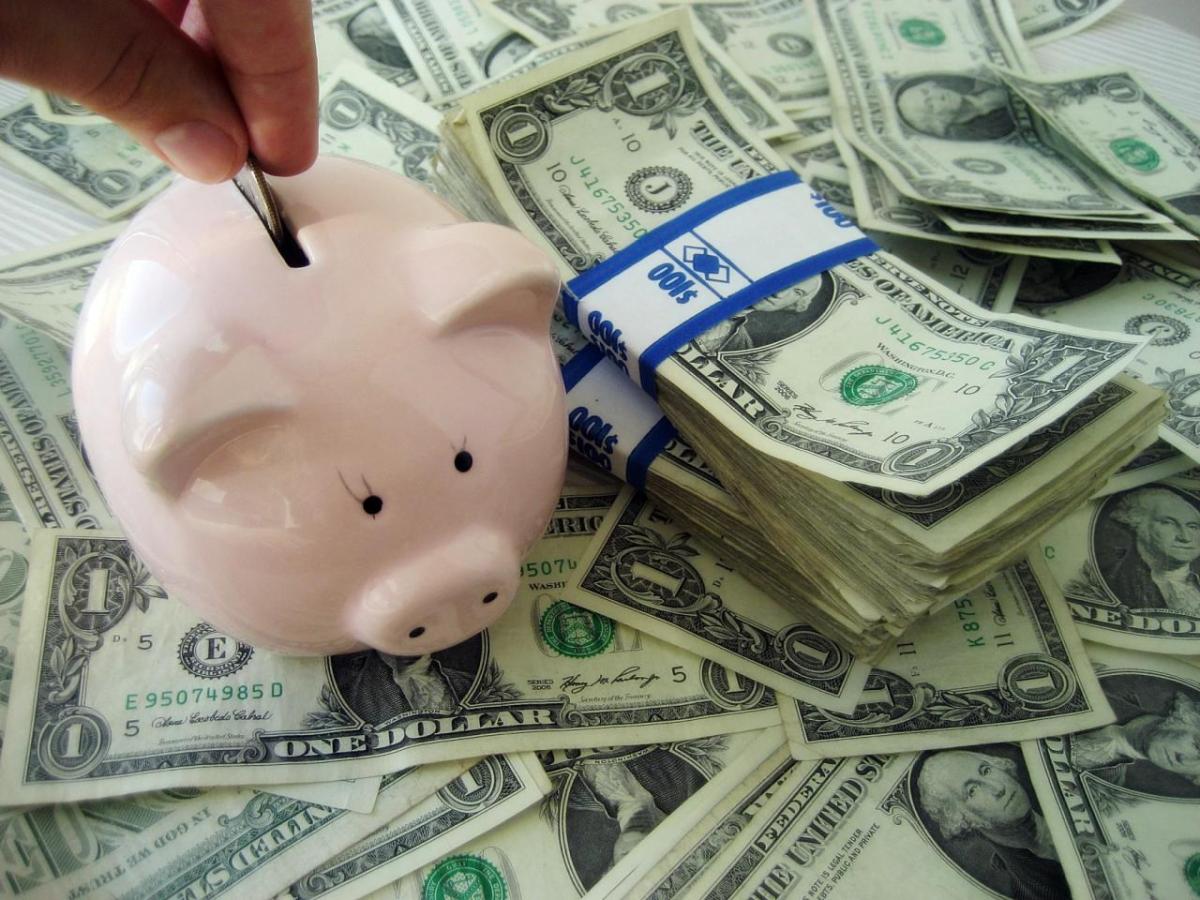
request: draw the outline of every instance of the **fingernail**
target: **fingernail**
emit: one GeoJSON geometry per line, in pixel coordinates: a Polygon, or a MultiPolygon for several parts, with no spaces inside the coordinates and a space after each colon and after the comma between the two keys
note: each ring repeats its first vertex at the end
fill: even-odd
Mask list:
{"type": "Polygon", "coordinates": [[[157,148],[174,168],[185,177],[204,183],[217,183],[232,177],[237,167],[237,145],[229,135],[212,124],[200,120],[174,125],[160,132],[155,141],[157,148]]]}

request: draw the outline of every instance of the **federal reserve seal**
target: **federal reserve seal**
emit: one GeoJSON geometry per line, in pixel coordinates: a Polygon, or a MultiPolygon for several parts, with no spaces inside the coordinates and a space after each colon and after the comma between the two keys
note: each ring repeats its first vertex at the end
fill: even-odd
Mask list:
{"type": "Polygon", "coordinates": [[[185,670],[200,678],[215,679],[231,675],[244,667],[253,655],[253,647],[215,630],[212,626],[206,623],[199,623],[188,631],[180,641],[178,649],[179,660],[185,670]]]}
{"type": "Polygon", "coordinates": [[[463,854],[448,857],[437,864],[427,877],[422,888],[422,900],[458,900],[465,897],[474,900],[507,900],[509,894],[506,882],[497,867],[481,857],[463,854]]]}
{"type": "Polygon", "coordinates": [[[869,365],[853,368],[843,376],[840,386],[841,396],[847,402],[855,406],[878,406],[891,402],[912,392],[917,386],[917,379],[910,374],[882,366],[869,365]]]}
{"type": "Polygon", "coordinates": [[[628,178],[625,185],[625,191],[628,198],[633,205],[645,212],[661,213],[672,212],[681,208],[688,200],[692,191],[692,182],[689,176],[680,169],[669,166],[651,166],[636,170],[628,178]]]}
{"type": "Polygon", "coordinates": [[[554,651],[564,656],[576,658],[585,658],[597,655],[607,649],[614,639],[615,629],[612,620],[607,617],[573,605],[560,599],[546,609],[540,620],[540,630],[544,641],[554,651]]]}
{"type": "Polygon", "coordinates": [[[1130,318],[1125,324],[1125,332],[1136,336],[1149,337],[1151,346],[1172,346],[1185,341],[1190,335],[1190,328],[1183,322],[1175,318],[1158,314],[1142,314],[1130,318]]]}

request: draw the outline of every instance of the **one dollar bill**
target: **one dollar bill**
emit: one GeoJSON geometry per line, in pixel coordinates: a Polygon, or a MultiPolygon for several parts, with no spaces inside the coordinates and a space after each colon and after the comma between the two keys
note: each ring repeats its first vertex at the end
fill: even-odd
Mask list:
{"type": "Polygon", "coordinates": [[[1093,654],[1101,684],[1118,718],[1114,724],[1077,734],[1023,744],[1033,784],[1074,898],[1129,900],[1151,896],[1181,898],[1195,896],[1200,887],[1200,679],[1200,670],[1164,656],[1096,647],[1093,654]]]}
{"type": "Polygon", "coordinates": [[[1001,572],[986,584],[912,626],[872,671],[858,707],[848,716],[795,700],[782,706],[793,754],[800,758],[921,750],[1065,733],[1112,721],[1112,713],[1098,685],[1067,608],[1049,573],[1036,561],[1025,560],[1001,572]]]}
{"type": "Polygon", "coordinates": [[[1187,656],[1200,655],[1200,489],[1200,485],[1171,479],[1117,492],[1080,507],[1039,539],[1045,560],[1065,595],[1080,633],[1087,640],[1131,650],[1187,656]]]}
{"type": "Polygon", "coordinates": [[[730,843],[680,896],[689,900],[719,900],[792,896],[855,900],[862,897],[1009,898],[1069,896],[1063,870],[1045,825],[1045,806],[1039,807],[1018,745],[1009,743],[907,754],[877,755],[818,760],[815,765],[793,769],[773,804],[730,843]]]}
{"type": "Polygon", "coordinates": [[[78,804],[64,804],[8,814],[0,828],[1,894],[55,900],[93,895],[143,900],[165,897],[272,896],[286,886],[315,859],[334,854],[389,822],[458,776],[469,765],[467,761],[408,769],[385,776],[373,812],[361,814],[253,789],[173,790],[78,804]]]}
{"type": "Polygon", "coordinates": [[[328,658],[275,656],[221,633],[166,597],[122,538],[59,530],[42,531],[35,537],[33,573],[26,596],[0,778],[7,804],[83,799],[164,787],[321,781],[391,772],[399,766],[499,752],[611,743],[643,733],[652,722],[657,734],[683,739],[765,727],[779,722],[773,692],[718,665],[559,600],[552,573],[573,567],[612,497],[599,494],[564,504],[524,565],[525,581],[510,611],[491,629],[447,650],[414,659],[366,651],[328,658]],[[136,684],[124,677],[133,667],[140,673],[136,684]]]}
{"type": "Polygon", "coordinates": [[[704,656],[775,689],[776,693],[847,713],[853,711],[868,675],[868,664],[802,620],[803,596],[786,605],[755,587],[712,550],[689,533],[687,525],[631,487],[624,488],[584,556],[567,595],[573,602],[704,656]]]}

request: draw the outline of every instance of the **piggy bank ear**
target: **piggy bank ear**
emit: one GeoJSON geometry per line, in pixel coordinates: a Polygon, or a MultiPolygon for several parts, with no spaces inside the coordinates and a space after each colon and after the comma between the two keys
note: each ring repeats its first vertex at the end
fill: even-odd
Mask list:
{"type": "Polygon", "coordinates": [[[426,311],[442,333],[450,333],[486,325],[514,326],[544,336],[559,292],[560,279],[551,259],[513,229],[486,223],[466,223],[432,233],[435,238],[452,232],[436,250],[442,264],[427,269],[437,273],[437,283],[424,286],[424,296],[438,298],[440,302],[426,311]]]}
{"type": "Polygon", "coordinates": [[[129,381],[122,413],[122,425],[126,448],[136,469],[169,496],[179,496],[204,458],[234,438],[285,416],[297,405],[294,388],[260,348],[251,346],[237,353],[212,360],[198,359],[187,365],[173,365],[168,373],[143,370],[129,381]]]}

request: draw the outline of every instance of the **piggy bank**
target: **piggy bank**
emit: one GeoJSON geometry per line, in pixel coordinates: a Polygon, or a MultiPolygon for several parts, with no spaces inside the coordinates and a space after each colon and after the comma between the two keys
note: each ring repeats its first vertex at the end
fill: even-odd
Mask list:
{"type": "Polygon", "coordinates": [[[496,620],[515,596],[521,559],[541,534],[560,494],[567,454],[564,390],[547,332],[560,281],[551,260],[511,228],[468,222],[422,186],[385,171],[347,160],[323,157],[303,176],[274,180],[275,195],[309,264],[293,268],[282,258],[253,209],[233,185],[176,184],[137,215],[100,265],[84,305],[73,355],[73,387],[80,432],[97,480],[136,552],[169,593],[223,632],[263,647],[294,654],[331,654],[372,647],[390,654],[420,655],[458,643],[496,620]]]}

